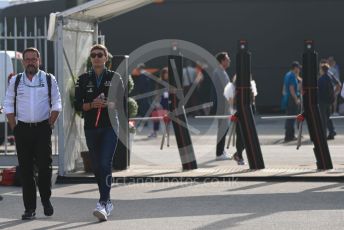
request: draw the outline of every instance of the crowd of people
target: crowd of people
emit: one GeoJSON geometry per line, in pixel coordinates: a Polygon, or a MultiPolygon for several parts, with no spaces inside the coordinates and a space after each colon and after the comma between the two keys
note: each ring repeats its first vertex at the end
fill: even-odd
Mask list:
{"type": "MultiPolygon", "coordinates": [[[[330,118],[331,115],[337,115],[344,111],[340,111],[340,105],[339,101],[343,100],[344,96],[344,92],[341,81],[340,82],[339,68],[333,56],[319,60],[318,89],[318,96],[319,110],[321,115],[323,130],[326,135],[328,140],[333,140],[337,134],[333,122],[330,118]]],[[[302,85],[302,78],[301,73],[302,67],[298,61],[292,62],[290,70],[285,74],[282,91],[281,109],[285,111],[287,115],[295,115],[301,113],[302,85]]],[[[286,119],[285,126],[285,134],[284,141],[287,142],[296,140],[295,131],[295,119],[286,119]]]]}

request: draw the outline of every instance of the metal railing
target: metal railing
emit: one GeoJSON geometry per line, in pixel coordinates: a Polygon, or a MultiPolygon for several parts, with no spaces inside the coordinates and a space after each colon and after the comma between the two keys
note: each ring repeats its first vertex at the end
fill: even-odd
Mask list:
{"type": "MultiPolygon", "coordinates": [[[[0,58],[0,62],[3,64],[4,68],[0,70],[0,104],[3,105],[3,101],[5,97],[5,93],[7,89],[9,74],[21,72],[23,69],[21,65],[21,52],[28,47],[34,46],[41,52],[41,69],[48,72],[48,67],[50,66],[55,69],[55,64],[53,58],[54,51],[53,44],[48,44],[47,35],[48,26],[46,17],[42,18],[32,17],[34,18],[5,18],[0,19],[0,52],[4,53],[3,58],[0,58]],[[8,66],[7,60],[9,52],[13,53],[14,50],[14,58],[10,60],[13,66],[8,66]]],[[[12,141],[9,142],[10,132],[6,123],[6,118],[4,114],[2,114],[0,120],[1,124],[4,128],[0,132],[0,139],[4,139],[4,142],[0,146],[0,154],[9,155],[16,155],[15,147],[12,141]]],[[[57,128],[53,132],[52,145],[53,143],[53,155],[58,155],[57,134],[57,128]]],[[[56,76],[56,77],[58,81],[58,76],[56,76]]]]}

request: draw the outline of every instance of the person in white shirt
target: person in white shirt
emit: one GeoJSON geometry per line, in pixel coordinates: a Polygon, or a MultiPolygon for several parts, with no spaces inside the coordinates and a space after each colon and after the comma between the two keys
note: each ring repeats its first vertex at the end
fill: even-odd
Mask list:
{"type": "Polygon", "coordinates": [[[17,154],[19,165],[25,211],[21,218],[24,220],[35,218],[36,202],[37,197],[36,192],[36,184],[38,186],[45,216],[52,216],[54,211],[50,201],[51,193],[52,163],[52,157],[51,136],[54,125],[62,108],[60,94],[56,80],[54,76],[39,69],[40,63],[40,52],[35,48],[31,47],[23,50],[23,63],[25,71],[11,78],[8,87],[4,103],[4,111],[7,116],[9,125],[13,131],[16,141],[17,154]],[[34,165],[38,170],[38,179],[37,184],[34,178],[34,165]]]}
{"type": "MultiPolygon", "coordinates": [[[[238,165],[245,165],[245,162],[243,158],[242,153],[245,148],[244,142],[241,130],[239,124],[236,124],[236,137],[237,135],[236,142],[236,151],[233,155],[232,158],[236,161],[238,165]]],[[[229,106],[229,112],[234,115],[236,113],[235,104],[235,98],[236,88],[235,90],[236,75],[233,76],[233,80],[232,82],[228,82],[224,89],[224,93],[223,94],[226,99],[227,99],[229,106]]],[[[250,82],[251,86],[251,95],[252,93],[251,102],[251,106],[253,111],[255,111],[254,106],[255,108],[255,98],[258,94],[255,81],[251,80],[250,82]]]]}
{"type": "MultiPolygon", "coordinates": [[[[222,119],[218,120],[218,125],[216,151],[216,160],[230,160],[231,156],[224,150],[225,144],[226,136],[228,132],[228,125],[227,121],[221,120],[222,119]]],[[[218,67],[215,69],[213,74],[215,79],[220,82],[222,82],[226,84],[230,81],[228,75],[226,71],[226,69],[230,67],[231,60],[227,52],[221,52],[217,54],[216,53],[216,58],[219,63],[218,67]]],[[[228,107],[226,101],[225,103],[225,98],[217,98],[215,97],[216,93],[214,92],[213,92],[214,100],[214,105],[217,109],[218,115],[220,114],[223,115],[228,113],[228,107]]]]}

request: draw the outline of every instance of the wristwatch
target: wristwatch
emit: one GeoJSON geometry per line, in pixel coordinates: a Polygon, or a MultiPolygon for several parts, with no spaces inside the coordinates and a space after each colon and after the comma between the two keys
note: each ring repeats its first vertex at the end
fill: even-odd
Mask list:
{"type": "Polygon", "coordinates": [[[56,125],[52,124],[50,125],[51,129],[54,129],[56,127],[54,126],[56,125]]]}

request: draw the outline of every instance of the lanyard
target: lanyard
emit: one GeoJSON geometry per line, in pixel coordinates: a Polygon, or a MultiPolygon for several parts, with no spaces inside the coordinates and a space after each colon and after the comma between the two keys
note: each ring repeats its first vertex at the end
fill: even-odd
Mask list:
{"type": "Polygon", "coordinates": [[[25,86],[32,88],[40,87],[44,87],[43,79],[42,79],[41,75],[41,71],[39,70],[38,76],[39,80],[39,84],[37,85],[33,85],[27,84],[25,78],[27,78],[26,73],[25,76],[23,78],[23,82],[25,86]]]}
{"type": "Polygon", "coordinates": [[[100,86],[100,84],[102,80],[105,70],[101,73],[101,75],[97,77],[96,75],[96,78],[97,88],[101,87],[100,86]]]}

